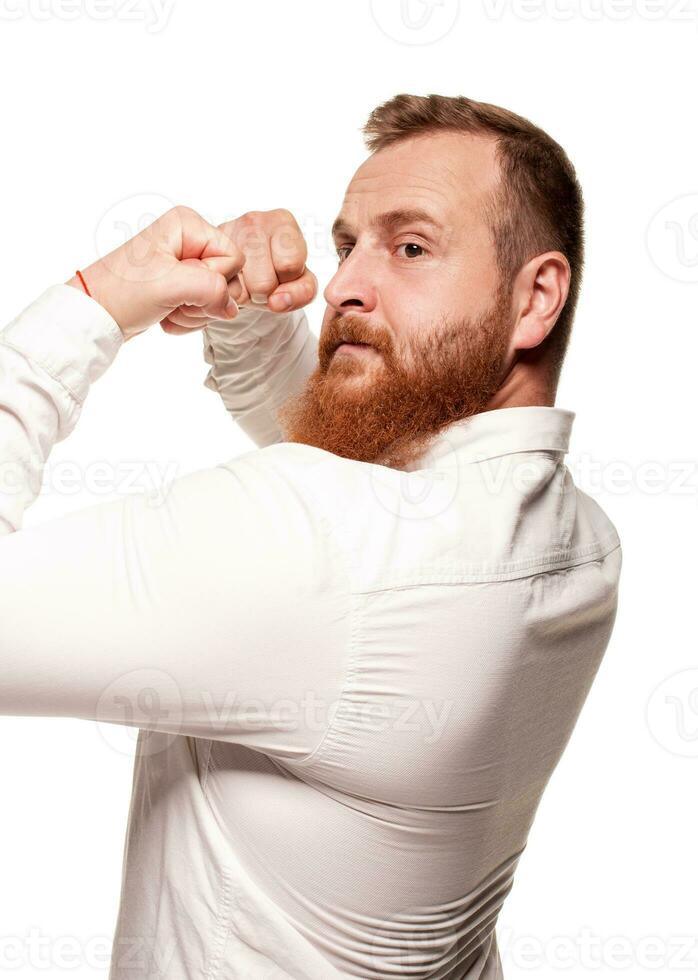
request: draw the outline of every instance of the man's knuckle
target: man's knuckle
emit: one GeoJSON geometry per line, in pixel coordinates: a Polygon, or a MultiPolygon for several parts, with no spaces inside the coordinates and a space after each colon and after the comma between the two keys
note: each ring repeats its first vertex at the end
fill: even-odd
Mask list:
{"type": "Polygon", "coordinates": [[[275,265],[277,271],[287,274],[295,274],[299,275],[303,272],[304,263],[301,256],[297,254],[282,254],[276,258],[275,265]]]}
{"type": "Polygon", "coordinates": [[[189,206],[181,204],[177,204],[172,210],[175,215],[180,218],[187,218],[193,216],[198,216],[194,209],[189,206]]]}

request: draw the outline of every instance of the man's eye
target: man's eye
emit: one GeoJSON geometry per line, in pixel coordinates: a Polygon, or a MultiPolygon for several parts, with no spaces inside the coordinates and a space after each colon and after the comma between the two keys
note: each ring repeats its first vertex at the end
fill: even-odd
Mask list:
{"type": "MultiPolygon", "coordinates": [[[[417,249],[423,254],[427,254],[426,249],[418,243],[411,242],[406,242],[396,247],[400,248],[417,249]]],[[[351,250],[352,246],[350,245],[337,246],[336,250],[340,263],[346,257],[343,253],[347,249],[351,250]]],[[[405,256],[407,258],[417,258],[421,256],[413,253],[405,256]]]]}
{"type": "MultiPolygon", "coordinates": [[[[417,249],[421,250],[421,252],[426,254],[424,247],[417,243],[411,242],[406,242],[398,246],[398,248],[408,248],[417,249]]],[[[409,258],[416,258],[420,256],[411,254],[409,254],[404,257],[409,258]]]]}

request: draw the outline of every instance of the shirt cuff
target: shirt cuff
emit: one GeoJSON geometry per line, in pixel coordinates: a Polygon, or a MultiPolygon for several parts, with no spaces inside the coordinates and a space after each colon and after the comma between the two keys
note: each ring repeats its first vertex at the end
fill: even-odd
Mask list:
{"type": "Polygon", "coordinates": [[[125,339],[117,323],[104,307],[84,292],[64,283],[51,286],[35,300],[0,332],[0,341],[18,351],[58,381],[81,403],[86,398],[90,385],[100,377],[111,364],[125,339]]]}
{"type": "Polygon", "coordinates": [[[297,321],[306,314],[303,308],[285,313],[274,312],[251,305],[240,308],[237,316],[232,320],[210,320],[202,330],[204,338],[221,348],[234,347],[255,342],[273,331],[278,332],[280,326],[290,319],[297,321]]]}

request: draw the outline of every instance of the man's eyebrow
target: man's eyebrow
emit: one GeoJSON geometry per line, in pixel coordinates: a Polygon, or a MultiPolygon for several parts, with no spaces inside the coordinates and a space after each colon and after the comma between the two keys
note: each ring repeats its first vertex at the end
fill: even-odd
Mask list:
{"type": "MultiPolygon", "coordinates": [[[[390,231],[402,225],[410,223],[419,223],[428,224],[438,230],[443,226],[428,212],[419,208],[406,208],[404,209],[396,209],[377,215],[371,223],[373,227],[386,231],[390,231]]],[[[334,240],[341,234],[353,235],[351,227],[347,221],[340,216],[334,221],[331,232],[334,240]]]]}

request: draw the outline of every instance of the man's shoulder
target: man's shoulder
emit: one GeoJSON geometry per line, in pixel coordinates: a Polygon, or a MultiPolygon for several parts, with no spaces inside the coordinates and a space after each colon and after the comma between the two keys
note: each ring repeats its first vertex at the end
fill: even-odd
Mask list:
{"type": "Polygon", "coordinates": [[[292,489],[311,489],[311,485],[321,481],[341,487],[346,485],[356,474],[357,461],[348,460],[316,447],[304,444],[279,441],[265,446],[252,449],[219,465],[238,473],[256,471],[270,480],[276,480],[292,489]]]}
{"type": "Polygon", "coordinates": [[[353,568],[356,589],[392,587],[446,580],[453,582],[483,582],[522,577],[598,559],[620,546],[617,531],[599,504],[576,486],[570,472],[557,453],[527,452],[494,460],[463,462],[456,456],[420,470],[406,471],[339,457],[322,449],[298,443],[280,442],[248,452],[225,464],[246,482],[260,500],[266,499],[334,539],[353,568]]]}

